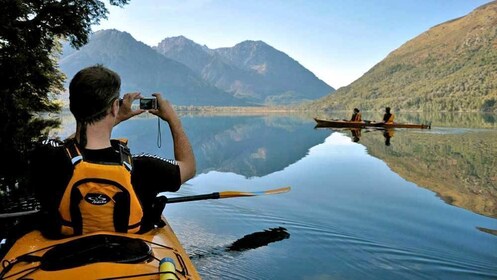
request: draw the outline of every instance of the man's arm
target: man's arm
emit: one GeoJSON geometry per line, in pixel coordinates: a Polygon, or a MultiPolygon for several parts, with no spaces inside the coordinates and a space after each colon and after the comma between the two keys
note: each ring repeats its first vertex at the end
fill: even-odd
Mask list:
{"type": "Polygon", "coordinates": [[[193,151],[191,145],[187,136],[183,129],[181,122],[179,118],[169,102],[162,98],[161,94],[155,93],[153,94],[157,99],[158,105],[158,109],[154,110],[149,110],[149,112],[160,117],[162,119],[168,123],[173,140],[175,159],[180,168],[181,180],[182,184],[195,176],[196,170],[196,163],[193,151]]]}
{"type": "Polygon", "coordinates": [[[141,94],[137,92],[133,92],[135,93],[126,93],[123,97],[122,102],[120,105],[119,109],[118,114],[116,118],[114,126],[130,118],[143,113],[146,111],[142,109],[132,110],[131,107],[133,101],[141,98],[141,94]]]}

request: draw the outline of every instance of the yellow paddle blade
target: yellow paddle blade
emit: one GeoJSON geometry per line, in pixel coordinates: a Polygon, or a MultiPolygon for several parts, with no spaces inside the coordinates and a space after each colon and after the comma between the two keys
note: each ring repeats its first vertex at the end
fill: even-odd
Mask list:
{"type": "Polygon", "coordinates": [[[231,191],[227,191],[219,192],[219,198],[241,197],[246,196],[253,196],[264,195],[277,194],[284,193],[290,191],[291,187],[285,187],[281,188],[263,191],[249,192],[231,191]]]}

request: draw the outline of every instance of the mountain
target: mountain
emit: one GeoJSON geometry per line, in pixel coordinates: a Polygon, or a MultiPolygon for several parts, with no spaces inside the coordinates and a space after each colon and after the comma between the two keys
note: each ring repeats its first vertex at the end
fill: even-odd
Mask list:
{"type": "Polygon", "coordinates": [[[85,67],[97,64],[102,64],[117,72],[121,77],[122,83],[121,92],[140,91],[144,96],[148,96],[155,92],[160,92],[175,105],[247,105],[243,101],[209,84],[192,70],[183,64],[165,57],[147,45],[137,41],[128,33],[115,30],[104,30],[93,33],[88,44],[76,51],[64,47],[64,52],[59,62],[60,68],[70,80],[76,72],[85,67]]]}
{"type": "Polygon", "coordinates": [[[360,78],[348,86],[339,89],[333,94],[311,103],[307,108],[318,109],[350,109],[357,107],[366,110],[370,110],[390,106],[396,109],[419,111],[497,111],[497,0],[478,8],[467,15],[435,26],[411,40],[389,54],[386,58],[371,69],[360,78]]]}
{"type": "Polygon", "coordinates": [[[204,80],[215,86],[251,103],[271,105],[276,104],[292,104],[321,97],[335,90],[319,79],[311,72],[284,53],[261,41],[244,41],[231,48],[210,49],[206,46],[202,46],[182,36],[163,39],[155,48],[158,52],[171,59],[184,64],[201,76],[204,80]]]}

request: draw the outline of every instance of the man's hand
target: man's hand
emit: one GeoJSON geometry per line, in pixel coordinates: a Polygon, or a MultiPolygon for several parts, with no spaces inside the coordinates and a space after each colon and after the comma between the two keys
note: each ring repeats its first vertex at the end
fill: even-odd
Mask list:
{"type": "Polygon", "coordinates": [[[153,93],[152,96],[156,97],[158,106],[158,108],[149,110],[150,113],[155,115],[159,117],[165,121],[169,123],[178,119],[177,115],[169,101],[163,98],[160,93],[153,93]]]}
{"type": "Polygon", "coordinates": [[[119,108],[118,114],[116,118],[116,122],[115,125],[119,124],[119,123],[137,115],[141,114],[146,111],[142,109],[132,110],[131,106],[134,100],[139,99],[141,98],[141,94],[139,92],[136,92],[132,93],[126,93],[123,97],[122,103],[119,108]]]}

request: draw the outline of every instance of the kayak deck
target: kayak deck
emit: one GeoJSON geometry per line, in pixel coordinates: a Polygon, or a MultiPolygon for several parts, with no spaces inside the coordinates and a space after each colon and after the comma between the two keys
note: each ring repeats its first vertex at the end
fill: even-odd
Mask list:
{"type": "MultiPolygon", "coordinates": [[[[54,246],[60,244],[69,244],[68,242],[88,237],[101,235],[120,236],[141,240],[150,246],[150,253],[149,257],[138,262],[123,263],[109,262],[98,262],[86,264],[71,268],[47,271],[43,269],[40,261],[20,261],[12,265],[10,269],[3,277],[10,279],[28,278],[37,279],[145,279],[159,279],[159,261],[166,257],[173,259],[176,269],[175,274],[178,279],[200,279],[200,276],[174,233],[168,223],[163,218],[166,223],[164,227],[155,229],[143,234],[124,234],[112,232],[98,232],[81,236],[67,238],[59,240],[53,240],[47,239],[42,235],[40,231],[35,230],[25,235],[18,240],[16,242],[5,256],[3,262],[7,261],[12,262],[20,256],[27,254],[34,256],[42,257],[54,246]]],[[[99,247],[96,243],[94,247],[99,247]]]]}
{"type": "Polygon", "coordinates": [[[316,127],[329,127],[342,128],[346,127],[355,128],[378,127],[387,128],[409,128],[430,129],[432,125],[421,124],[399,123],[385,123],[379,122],[357,121],[335,120],[326,120],[314,118],[317,124],[316,127]]]}

